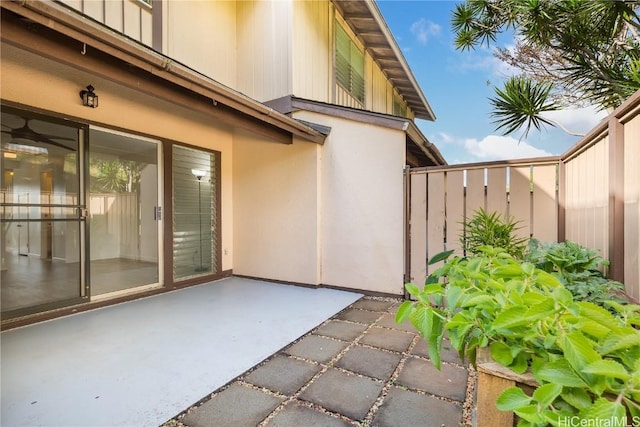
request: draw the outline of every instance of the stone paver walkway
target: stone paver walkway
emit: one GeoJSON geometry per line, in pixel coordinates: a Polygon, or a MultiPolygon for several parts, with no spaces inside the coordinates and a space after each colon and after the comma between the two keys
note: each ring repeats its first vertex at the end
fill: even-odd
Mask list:
{"type": "Polygon", "coordinates": [[[218,390],[164,425],[195,427],[234,426],[329,427],[333,426],[428,427],[471,425],[471,416],[474,381],[474,374],[460,360],[456,352],[448,349],[447,342],[443,343],[443,363],[439,372],[428,358],[425,342],[410,323],[396,325],[394,318],[399,302],[387,299],[365,297],[352,305],[268,359],[218,390]]]}

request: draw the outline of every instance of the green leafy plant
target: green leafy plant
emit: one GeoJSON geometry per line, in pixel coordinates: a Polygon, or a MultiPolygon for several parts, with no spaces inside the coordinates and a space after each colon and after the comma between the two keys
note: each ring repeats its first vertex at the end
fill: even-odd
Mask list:
{"type": "MultiPolygon", "coordinates": [[[[640,327],[640,306],[608,301],[609,311],[588,301],[578,301],[555,275],[538,268],[533,263],[519,261],[502,249],[485,246],[478,248],[478,256],[466,258],[454,257],[428,277],[422,290],[414,284],[407,284],[406,288],[416,301],[406,301],[398,308],[396,322],[411,321],[428,343],[429,356],[436,367],[440,369],[442,341],[447,334],[452,347],[475,364],[477,349],[488,348],[493,359],[517,373],[531,372],[539,385],[530,397],[518,388],[509,388],[498,398],[497,407],[502,410],[512,411],[520,417],[520,426],[560,425],[573,417],[591,420],[613,420],[618,423],[627,415],[640,417],[640,327]]],[[[449,253],[436,256],[430,263],[447,258],[449,253]]]]}
{"type": "Polygon", "coordinates": [[[481,252],[480,247],[489,245],[502,248],[508,253],[517,258],[522,258],[526,249],[528,238],[517,237],[518,224],[513,217],[500,215],[496,212],[488,213],[483,209],[479,208],[468,221],[463,222],[464,232],[460,239],[462,246],[467,254],[477,254],[481,252]]]}
{"type": "Polygon", "coordinates": [[[577,300],[588,301],[603,306],[610,300],[621,302],[627,301],[624,297],[624,286],[619,282],[607,279],[602,271],[610,263],[599,256],[597,251],[573,242],[551,243],[543,244],[535,239],[531,239],[525,260],[534,264],[541,269],[556,276],[573,295],[577,300]]]}

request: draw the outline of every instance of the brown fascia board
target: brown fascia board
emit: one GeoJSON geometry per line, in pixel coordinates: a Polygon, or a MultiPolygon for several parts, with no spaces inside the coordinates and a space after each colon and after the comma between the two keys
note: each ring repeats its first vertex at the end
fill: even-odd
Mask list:
{"type": "Polygon", "coordinates": [[[416,125],[414,121],[411,120],[407,129],[407,134],[414,144],[424,152],[426,156],[430,158],[436,166],[446,166],[448,164],[437,147],[432,143],[428,141],[428,140],[416,125]]]}
{"type": "Polygon", "coordinates": [[[20,1],[0,1],[0,7],[13,12],[21,16],[94,48],[170,82],[212,99],[256,120],[283,130],[310,142],[323,143],[325,136],[313,129],[264,105],[157,52],[65,6],[52,1],[32,0],[22,0],[20,1]]]}

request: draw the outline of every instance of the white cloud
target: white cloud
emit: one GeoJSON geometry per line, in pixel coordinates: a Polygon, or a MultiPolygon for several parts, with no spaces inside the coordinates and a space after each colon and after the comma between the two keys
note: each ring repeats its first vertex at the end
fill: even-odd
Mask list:
{"type": "Polygon", "coordinates": [[[411,33],[417,38],[418,42],[422,44],[426,44],[431,36],[436,36],[440,35],[441,31],[441,26],[433,22],[429,21],[422,17],[421,19],[413,23],[410,28],[411,33]]]}
{"type": "Polygon", "coordinates": [[[544,117],[560,123],[570,131],[585,134],[591,130],[605,118],[608,116],[608,112],[601,110],[599,112],[595,106],[588,107],[547,112],[546,112],[541,115],[544,117]]]}
{"type": "Polygon", "coordinates": [[[450,144],[454,142],[455,141],[454,137],[444,132],[439,132],[437,138],[438,142],[444,144],[450,144]]]}
{"type": "Polygon", "coordinates": [[[530,158],[550,156],[549,152],[532,146],[524,142],[520,142],[516,139],[508,136],[489,135],[480,140],[473,138],[464,140],[464,146],[469,155],[477,161],[485,161],[515,159],[530,158]]]}

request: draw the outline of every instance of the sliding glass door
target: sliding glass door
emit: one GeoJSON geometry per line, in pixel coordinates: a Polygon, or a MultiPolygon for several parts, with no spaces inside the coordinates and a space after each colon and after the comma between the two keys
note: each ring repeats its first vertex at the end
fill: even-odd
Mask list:
{"type": "Polygon", "coordinates": [[[3,107],[1,116],[0,199],[0,241],[1,303],[3,319],[80,302],[86,295],[84,267],[85,205],[82,174],[83,138],[84,130],[81,126],[51,119],[23,111],[3,107]]]}
{"type": "Polygon", "coordinates": [[[159,157],[160,145],[157,141],[110,130],[91,127],[90,131],[89,180],[90,267],[91,297],[110,297],[133,290],[139,291],[141,287],[154,287],[162,284],[161,243],[160,166],[159,157]]]}

